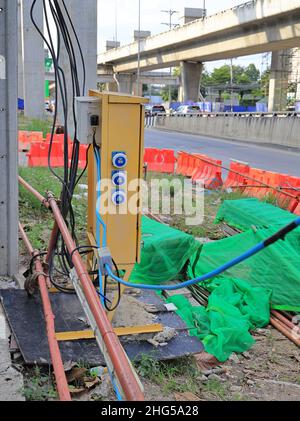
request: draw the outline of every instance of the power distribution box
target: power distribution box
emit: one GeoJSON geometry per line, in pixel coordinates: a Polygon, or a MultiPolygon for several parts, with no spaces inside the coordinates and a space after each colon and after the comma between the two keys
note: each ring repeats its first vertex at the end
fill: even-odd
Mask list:
{"type": "MultiPolygon", "coordinates": [[[[144,137],[144,104],[149,101],[145,98],[108,92],[90,91],[91,97],[99,101],[97,105],[100,116],[100,124],[96,142],[101,144],[100,152],[101,156],[101,182],[99,183],[93,148],[89,152],[89,175],[88,179],[89,189],[88,198],[88,236],[90,244],[95,244],[97,233],[96,206],[98,202],[97,189],[101,184],[101,201],[102,205],[98,208],[107,228],[107,246],[110,250],[113,258],[119,267],[125,269],[131,267],[140,260],[141,232],[141,181],[143,177],[144,137]]],[[[100,226],[100,242],[103,237],[103,230],[100,226]]]]}
{"type": "Polygon", "coordinates": [[[85,144],[92,144],[94,137],[100,145],[101,143],[101,133],[100,129],[101,123],[101,103],[100,99],[88,96],[84,97],[75,97],[75,109],[77,121],[77,138],[80,143],[85,144]]]}

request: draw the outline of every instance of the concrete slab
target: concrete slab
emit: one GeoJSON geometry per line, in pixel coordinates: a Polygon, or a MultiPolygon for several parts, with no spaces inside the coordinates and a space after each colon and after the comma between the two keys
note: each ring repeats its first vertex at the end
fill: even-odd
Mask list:
{"type": "MultiPolygon", "coordinates": [[[[22,374],[15,369],[12,365],[9,349],[9,338],[11,333],[5,317],[2,305],[0,303],[0,401],[26,401],[22,393],[22,390],[24,386],[22,374]]],[[[0,289],[4,289],[13,288],[15,283],[4,278],[0,278],[0,289]]]]}

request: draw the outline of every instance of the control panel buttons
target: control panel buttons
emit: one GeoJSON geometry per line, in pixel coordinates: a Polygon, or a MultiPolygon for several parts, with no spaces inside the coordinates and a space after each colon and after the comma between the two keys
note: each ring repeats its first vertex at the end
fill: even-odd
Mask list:
{"type": "Polygon", "coordinates": [[[119,171],[117,170],[112,172],[112,182],[114,186],[119,187],[123,186],[126,184],[127,180],[127,173],[124,171],[119,171]]]}
{"type": "Polygon", "coordinates": [[[112,194],[112,201],[114,205],[119,206],[124,204],[125,202],[126,204],[126,194],[124,190],[114,190],[112,194]]]}
{"type": "Polygon", "coordinates": [[[112,157],[112,163],[115,168],[117,168],[121,169],[127,166],[128,160],[126,152],[113,152],[112,157]]]}

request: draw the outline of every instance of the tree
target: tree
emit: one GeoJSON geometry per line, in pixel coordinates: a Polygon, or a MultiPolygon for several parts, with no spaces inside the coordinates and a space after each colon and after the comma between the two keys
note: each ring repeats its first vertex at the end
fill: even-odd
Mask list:
{"type": "Polygon", "coordinates": [[[258,82],[260,78],[260,72],[252,62],[251,64],[249,64],[245,70],[245,74],[246,74],[250,82],[258,82]]]}
{"type": "Polygon", "coordinates": [[[178,99],[178,87],[176,87],[172,86],[170,90],[168,86],[164,86],[166,87],[163,87],[161,94],[163,101],[168,102],[169,100],[169,95],[171,92],[171,101],[177,101],[178,99]]]}

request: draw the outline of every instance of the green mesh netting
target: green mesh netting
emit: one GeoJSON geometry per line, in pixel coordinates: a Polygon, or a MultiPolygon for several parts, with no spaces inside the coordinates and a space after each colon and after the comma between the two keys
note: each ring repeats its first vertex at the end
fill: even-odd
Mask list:
{"type": "Polygon", "coordinates": [[[189,301],[184,297],[180,295],[174,296],[168,299],[168,302],[174,303],[178,309],[178,314],[186,323],[188,327],[191,327],[190,332],[191,336],[197,336],[203,343],[206,351],[216,357],[219,361],[223,362],[227,360],[232,352],[244,352],[249,349],[255,342],[248,330],[267,325],[269,321],[270,313],[269,303],[271,292],[264,288],[256,287],[252,287],[246,282],[235,279],[219,279],[209,284],[209,288],[212,292],[209,298],[207,308],[199,306],[193,307],[189,301]]]}
{"type": "Polygon", "coordinates": [[[215,223],[224,222],[231,226],[244,231],[254,226],[257,228],[268,228],[274,226],[283,226],[288,224],[294,220],[296,216],[287,211],[267,203],[262,202],[255,198],[251,199],[228,200],[224,201],[218,211],[216,218],[215,223]]]}
{"type": "Polygon", "coordinates": [[[201,245],[190,235],[178,230],[145,217],[142,218],[142,241],[143,243],[140,264],[135,265],[135,267],[130,278],[131,282],[140,283],[159,284],[173,280],[178,278],[181,272],[189,259],[201,245]]]}
{"type": "MultiPolygon", "coordinates": [[[[300,311],[300,234],[298,230],[286,236],[286,240],[280,240],[244,262],[226,271],[221,277],[227,277],[240,279],[249,282],[249,284],[255,287],[262,287],[272,290],[271,302],[272,308],[294,311],[300,311]]],[[[188,270],[188,276],[192,278],[200,276],[216,268],[241,254],[272,235],[278,230],[278,226],[267,229],[261,229],[256,231],[250,230],[232,237],[206,244],[192,256],[188,270]]]]}

